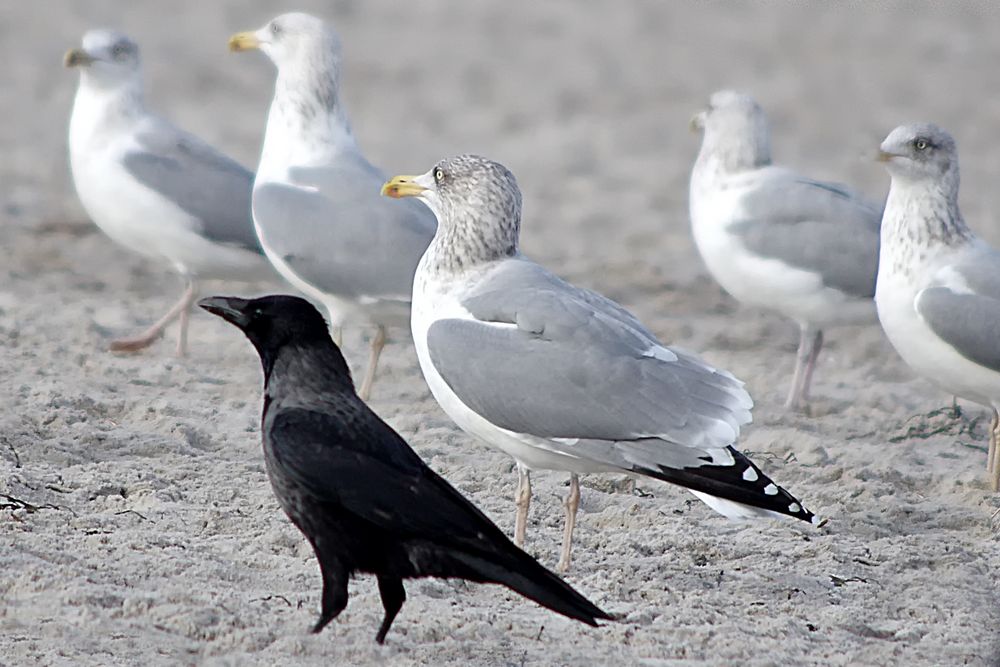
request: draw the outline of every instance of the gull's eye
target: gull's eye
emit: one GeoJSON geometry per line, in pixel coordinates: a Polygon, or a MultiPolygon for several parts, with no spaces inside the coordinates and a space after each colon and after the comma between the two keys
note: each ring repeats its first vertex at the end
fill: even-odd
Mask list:
{"type": "Polygon", "coordinates": [[[117,59],[121,59],[127,54],[129,49],[125,44],[120,43],[115,45],[112,49],[112,55],[117,59]]]}
{"type": "Polygon", "coordinates": [[[444,180],[445,176],[444,171],[440,168],[436,168],[434,174],[434,178],[436,183],[440,183],[444,180]]]}
{"type": "Polygon", "coordinates": [[[272,35],[277,36],[281,32],[281,28],[280,27],[277,23],[273,22],[271,23],[270,30],[272,34],[272,35]]]}
{"type": "Polygon", "coordinates": [[[923,138],[919,138],[914,141],[914,147],[919,151],[923,151],[929,146],[929,142],[923,138]]]}

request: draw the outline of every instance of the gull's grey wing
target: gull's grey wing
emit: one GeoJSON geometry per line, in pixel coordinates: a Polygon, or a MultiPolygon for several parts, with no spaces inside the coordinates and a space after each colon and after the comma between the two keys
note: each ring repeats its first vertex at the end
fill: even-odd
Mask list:
{"type": "Polygon", "coordinates": [[[1000,252],[991,247],[984,242],[977,240],[975,244],[965,250],[960,257],[948,266],[949,270],[957,273],[970,289],[976,294],[1000,299],[1000,252]]]}
{"type": "Polygon", "coordinates": [[[255,185],[253,196],[253,213],[265,245],[283,259],[298,276],[316,288],[346,297],[364,299],[410,301],[413,277],[417,264],[433,236],[436,224],[434,216],[424,204],[410,199],[397,200],[380,196],[382,179],[356,162],[322,169],[294,170],[294,184],[267,182],[255,185]]]}
{"type": "Polygon", "coordinates": [[[662,437],[686,447],[723,447],[735,441],[740,425],[749,421],[750,400],[740,382],[690,356],[666,349],[622,307],[593,293],[570,286],[530,262],[516,259],[503,263],[461,302],[476,320],[444,319],[433,324],[427,335],[432,362],[461,400],[501,428],[544,438],[622,441],[662,437]]]}
{"type": "Polygon", "coordinates": [[[825,286],[840,290],[852,296],[866,298],[873,297],[878,265],[880,211],[844,186],[814,181],[779,170],[770,171],[764,170],[759,181],[739,202],[739,214],[728,228],[730,232],[739,236],[748,249],[762,256],[779,260],[795,267],[818,273],[825,286]]]}
{"type": "Polygon", "coordinates": [[[513,300],[507,301],[490,297],[481,299],[476,297],[480,294],[500,294],[528,290],[571,294],[574,300],[583,303],[628,327],[647,341],[648,346],[658,342],[655,336],[644,327],[634,315],[615,302],[595,292],[570,285],[541,266],[519,255],[496,266],[490,273],[488,279],[481,282],[478,288],[470,293],[468,306],[476,309],[478,318],[486,321],[513,322],[514,310],[519,304],[513,300]]]}
{"type": "Polygon", "coordinates": [[[254,228],[250,210],[253,173],[194,136],[183,132],[163,121],[149,122],[137,135],[138,149],[126,153],[123,159],[124,168],[141,183],[157,192],[198,220],[198,232],[213,242],[238,246],[262,254],[254,228]]]}
{"type": "Polygon", "coordinates": [[[965,358],[993,370],[1000,371],[1000,297],[958,293],[946,287],[930,287],[918,293],[914,303],[917,313],[926,322],[933,332],[965,358]]]}
{"type": "MultiPolygon", "coordinates": [[[[467,320],[447,319],[432,323],[428,333],[428,348],[436,370],[465,404],[498,427],[542,438],[625,441],[661,438],[688,447],[722,447],[735,441],[740,419],[735,413],[744,410],[728,379],[688,364],[645,357],[631,346],[624,331],[620,342],[603,332],[587,333],[581,320],[571,329],[557,323],[538,333],[512,327],[499,327],[467,320]],[[592,345],[594,338],[604,338],[600,345],[592,345]]],[[[682,454],[693,458],[700,454],[693,451],[682,454]]]]}
{"type": "Polygon", "coordinates": [[[530,444],[571,457],[650,475],[704,494],[808,521],[814,516],[733,447],[741,425],[749,421],[752,402],[739,381],[690,355],[666,349],[625,310],[599,295],[575,288],[519,258],[502,263],[461,303],[474,319],[440,319],[429,327],[426,341],[434,368],[465,405],[496,426],[527,437],[530,444]]]}

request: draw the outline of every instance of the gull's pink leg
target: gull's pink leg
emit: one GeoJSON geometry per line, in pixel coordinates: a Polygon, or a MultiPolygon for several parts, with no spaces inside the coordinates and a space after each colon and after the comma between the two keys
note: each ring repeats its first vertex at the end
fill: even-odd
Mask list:
{"type": "Polygon", "coordinates": [[[557,567],[560,572],[564,572],[568,571],[571,561],[571,550],[572,538],[575,526],[576,516],[580,500],[579,478],[577,474],[571,472],[570,483],[570,490],[564,502],[566,513],[566,520],[564,532],[561,556],[557,567]]]}
{"type": "Polygon", "coordinates": [[[517,510],[515,524],[515,534],[514,541],[517,546],[523,548],[526,534],[526,525],[531,496],[530,471],[519,463],[518,464],[519,481],[516,499],[516,504],[517,510]]]}
{"type": "Polygon", "coordinates": [[[196,292],[195,283],[190,280],[180,300],[174,304],[164,316],[150,327],[138,335],[114,339],[109,346],[110,350],[116,352],[135,352],[147,348],[161,336],[165,328],[175,319],[179,316],[181,317],[181,330],[177,350],[179,356],[183,356],[186,352],[187,332],[187,326],[190,308],[194,300],[196,292]]]}

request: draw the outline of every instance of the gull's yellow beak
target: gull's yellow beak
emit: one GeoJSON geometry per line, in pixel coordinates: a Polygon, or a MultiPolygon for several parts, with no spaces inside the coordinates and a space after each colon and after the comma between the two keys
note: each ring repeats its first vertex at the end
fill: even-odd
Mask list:
{"type": "Polygon", "coordinates": [[[69,68],[88,65],[95,60],[92,56],[82,49],[78,48],[74,48],[69,50],[65,53],[63,62],[65,67],[69,68]]]}
{"type": "Polygon", "coordinates": [[[231,36],[228,42],[228,47],[230,51],[237,52],[258,49],[261,43],[253,31],[246,31],[237,33],[231,36]]]}
{"type": "Polygon", "coordinates": [[[884,151],[880,149],[876,154],[876,161],[885,163],[891,161],[895,157],[899,157],[896,154],[884,151]]]}
{"type": "Polygon", "coordinates": [[[403,175],[399,175],[392,178],[384,184],[381,190],[381,195],[393,198],[398,198],[418,196],[427,189],[414,181],[418,176],[403,175]]]}

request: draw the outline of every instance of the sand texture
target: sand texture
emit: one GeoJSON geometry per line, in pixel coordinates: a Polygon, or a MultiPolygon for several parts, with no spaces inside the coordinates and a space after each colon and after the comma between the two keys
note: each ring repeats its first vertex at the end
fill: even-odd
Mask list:
{"type": "MultiPolygon", "coordinates": [[[[780,409],[791,376],[798,331],[777,315],[741,307],[714,285],[696,254],[687,222],[687,179],[699,144],[687,122],[716,88],[737,87],[755,95],[772,118],[775,159],[814,176],[849,183],[876,198],[883,198],[889,177],[870,157],[886,133],[901,122],[932,120],[953,131],[960,145],[965,219],[985,238],[1000,243],[1000,16],[986,4],[845,6],[553,0],[546,2],[301,0],[296,6],[331,20],[342,35],[346,55],[343,93],[356,135],[371,159],[389,174],[423,172],[444,155],[474,151],[506,163],[525,192],[523,250],[573,282],[599,290],[629,307],[665,341],[695,351],[745,380],[756,401],[755,420],[739,444],[762,468],[830,522],[820,530],[787,522],[731,523],[674,487],[642,479],[635,494],[620,490],[621,476],[585,476],[570,583],[624,620],[595,630],[559,617],[500,588],[427,580],[408,583],[409,597],[383,648],[372,642],[382,612],[373,578],[355,580],[348,609],[318,637],[306,633],[319,611],[320,577],[309,546],[279,510],[264,474],[258,431],[261,376],[255,353],[237,330],[201,312],[193,318],[190,357],[173,357],[174,331],[144,354],[116,356],[104,351],[112,334],[140,329],[166,310],[182,288],[173,273],[117,248],[88,221],[73,191],[66,155],[67,123],[77,76],[61,67],[61,56],[90,27],[115,26],[134,36],[144,51],[149,105],[251,166],[257,158],[273,81],[272,67],[261,54],[228,54],[225,40],[234,31],[256,27],[289,5],[267,1],[8,1],[0,7],[0,645],[0,665],[906,665],[1000,665],[998,497],[986,488],[986,412],[970,403],[957,421],[943,411],[952,398],[912,375],[874,325],[831,331],[815,377],[813,415],[787,415],[780,409]]],[[[438,407],[424,384],[407,332],[398,331],[386,353],[371,403],[428,462],[509,532],[514,520],[512,461],[461,433],[438,407]]],[[[566,474],[537,473],[527,549],[550,567],[559,556],[566,474]]],[[[348,329],[344,351],[356,370],[364,363],[368,331],[348,329]]],[[[282,286],[215,285],[205,293],[262,293],[282,286]]]]}

